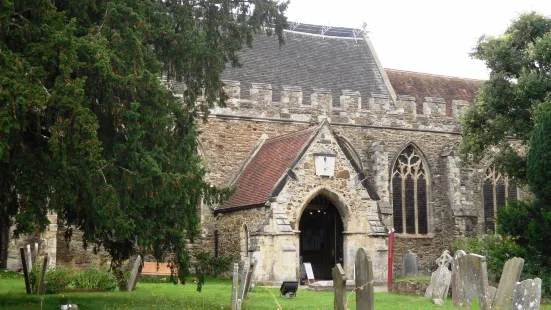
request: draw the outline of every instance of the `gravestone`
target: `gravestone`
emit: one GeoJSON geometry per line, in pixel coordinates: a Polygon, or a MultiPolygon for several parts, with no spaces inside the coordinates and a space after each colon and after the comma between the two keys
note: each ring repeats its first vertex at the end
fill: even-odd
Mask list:
{"type": "Polygon", "coordinates": [[[458,307],[465,308],[470,308],[474,301],[478,299],[479,310],[487,310],[491,308],[487,303],[488,280],[486,264],[486,258],[482,256],[474,254],[468,254],[462,256],[460,255],[457,260],[456,277],[455,281],[457,286],[458,300],[458,307]]]}
{"type": "Polygon", "coordinates": [[[45,292],[45,277],[48,261],[48,255],[47,252],[44,256],[44,258],[41,271],[39,284],[38,289],[38,293],[39,295],[43,295],[45,292]]]}
{"type": "Polygon", "coordinates": [[[34,250],[33,254],[34,252],[33,262],[38,258],[39,252],[39,245],[40,244],[36,243],[34,245],[34,250]]]}
{"type": "Polygon", "coordinates": [[[140,270],[139,270],[141,263],[141,257],[139,254],[134,262],[134,263],[133,267],[131,271],[129,279],[127,283],[127,291],[132,291],[135,287],[138,280],[140,270]]]}
{"type": "Polygon", "coordinates": [[[435,304],[442,305],[448,294],[452,274],[449,270],[449,267],[452,261],[452,257],[446,249],[442,254],[436,261],[439,267],[436,271],[432,273],[431,277],[431,281],[425,293],[425,298],[432,298],[435,304]]]}
{"type": "Polygon", "coordinates": [[[243,299],[247,299],[248,297],[249,289],[253,278],[257,263],[256,259],[254,259],[251,263],[248,274],[246,280],[244,294],[243,299]]]}
{"type": "Polygon", "coordinates": [[[241,273],[241,277],[239,289],[237,299],[237,309],[240,310],[241,308],[241,304],[242,304],[245,292],[245,286],[247,278],[249,273],[250,264],[250,260],[247,256],[243,261],[243,268],[241,273]]]}
{"type": "Polygon", "coordinates": [[[454,257],[452,261],[452,269],[451,284],[452,296],[453,306],[455,307],[459,307],[459,300],[464,298],[460,295],[460,286],[461,288],[459,276],[457,276],[458,260],[459,257],[466,255],[466,254],[463,250],[459,250],[455,252],[454,257]]]}
{"type": "Polygon", "coordinates": [[[342,268],[341,264],[337,264],[332,270],[333,283],[334,287],[334,310],[347,310],[346,286],[347,278],[342,268]]]}
{"type": "Polygon", "coordinates": [[[374,293],[373,289],[374,281],[372,262],[367,250],[367,249],[360,247],[357,252],[356,256],[354,273],[355,275],[356,299],[356,310],[374,310],[374,293]]]}
{"type": "Polygon", "coordinates": [[[418,267],[418,258],[417,254],[413,253],[409,249],[406,254],[404,256],[402,260],[402,276],[405,277],[411,277],[416,276],[419,274],[418,267]]]}
{"type": "Polygon", "coordinates": [[[232,286],[232,310],[237,310],[237,298],[238,289],[239,269],[239,265],[238,263],[234,263],[233,277],[232,286]]]}
{"type": "Polygon", "coordinates": [[[28,266],[26,263],[25,255],[25,251],[24,247],[20,247],[20,253],[22,264],[23,271],[24,275],[25,286],[27,294],[31,294],[31,290],[29,278],[29,272],[27,268],[28,266]]]}
{"type": "Polygon", "coordinates": [[[487,292],[487,303],[488,305],[492,305],[495,298],[496,292],[497,292],[497,288],[492,286],[489,286],[487,292]]]}
{"type": "Polygon", "coordinates": [[[27,252],[27,258],[28,270],[29,272],[32,271],[33,264],[34,262],[32,258],[31,252],[31,248],[29,244],[26,246],[27,252]]]}
{"type": "Polygon", "coordinates": [[[513,257],[515,258],[510,259],[505,263],[495,297],[493,301],[492,307],[502,309],[511,309],[513,304],[513,297],[517,282],[519,281],[523,266],[524,260],[521,258],[513,257]]]}
{"type": "Polygon", "coordinates": [[[521,310],[536,310],[540,308],[541,296],[541,287],[542,281],[538,278],[530,279],[517,283],[515,291],[513,298],[513,305],[514,309],[521,310]]]}

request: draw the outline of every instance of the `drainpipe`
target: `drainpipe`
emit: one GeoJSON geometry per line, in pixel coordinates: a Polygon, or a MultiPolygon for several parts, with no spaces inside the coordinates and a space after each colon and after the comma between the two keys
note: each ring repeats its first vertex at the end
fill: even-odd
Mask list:
{"type": "Polygon", "coordinates": [[[393,277],[393,266],[394,246],[394,229],[390,228],[389,236],[388,253],[388,275],[387,284],[389,287],[392,283],[393,277]]]}

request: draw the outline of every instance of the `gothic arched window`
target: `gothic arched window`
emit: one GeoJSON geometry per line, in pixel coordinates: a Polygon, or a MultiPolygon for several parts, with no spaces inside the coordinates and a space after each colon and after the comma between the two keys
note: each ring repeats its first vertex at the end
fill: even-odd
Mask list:
{"type": "Polygon", "coordinates": [[[484,223],[486,231],[490,230],[494,233],[496,228],[494,220],[498,206],[504,206],[506,203],[506,198],[515,200],[518,199],[518,194],[517,187],[514,183],[513,180],[502,174],[493,166],[486,169],[483,187],[484,223]]]}
{"type": "Polygon", "coordinates": [[[427,168],[424,164],[420,154],[411,144],[401,152],[393,166],[391,178],[394,229],[396,233],[417,234],[427,234],[429,230],[429,220],[428,203],[429,201],[427,168]]]}

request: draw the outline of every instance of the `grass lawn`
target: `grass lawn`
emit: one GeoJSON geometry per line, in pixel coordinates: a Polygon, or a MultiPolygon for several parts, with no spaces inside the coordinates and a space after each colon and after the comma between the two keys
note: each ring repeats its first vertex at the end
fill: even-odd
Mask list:
{"type": "MultiPolygon", "coordinates": [[[[132,292],[78,293],[63,293],[74,303],[78,304],[80,310],[93,309],[230,309],[231,291],[231,280],[225,280],[209,279],[203,288],[203,292],[199,293],[195,290],[196,286],[192,282],[185,285],[138,283],[136,290],[132,292]]],[[[256,287],[244,305],[244,309],[278,309],[278,305],[283,309],[333,309],[333,292],[313,292],[300,288],[297,299],[286,299],[279,296],[278,288],[256,287]]],[[[0,270],[0,309],[58,309],[60,295],[46,295],[45,297],[25,294],[24,280],[21,275],[0,270]]],[[[386,293],[375,293],[375,305],[377,310],[422,309],[453,309],[449,299],[444,307],[436,307],[423,298],[410,296],[393,295],[386,293]]],[[[349,309],[355,309],[355,296],[352,292],[349,296],[349,309]]]]}

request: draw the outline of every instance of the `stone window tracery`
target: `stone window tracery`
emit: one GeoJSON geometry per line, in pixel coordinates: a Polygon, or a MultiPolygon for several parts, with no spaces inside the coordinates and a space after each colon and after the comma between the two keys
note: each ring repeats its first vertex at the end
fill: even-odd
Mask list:
{"type": "Polygon", "coordinates": [[[494,219],[498,206],[502,206],[506,204],[506,199],[518,199],[518,194],[517,187],[514,183],[514,181],[507,176],[502,174],[493,166],[487,168],[485,172],[483,187],[484,213],[484,220],[485,230],[488,231],[495,232],[496,228],[494,219]]]}
{"type": "Polygon", "coordinates": [[[396,233],[413,234],[427,234],[429,229],[429,221],[428,202],[429,200],[427,171],[419,152],[411,145],[403,150],[398,157],[393,167],[391,179],[391,187],[393,191],[392,201],[393,205],[393,220],[396,233]]]}

